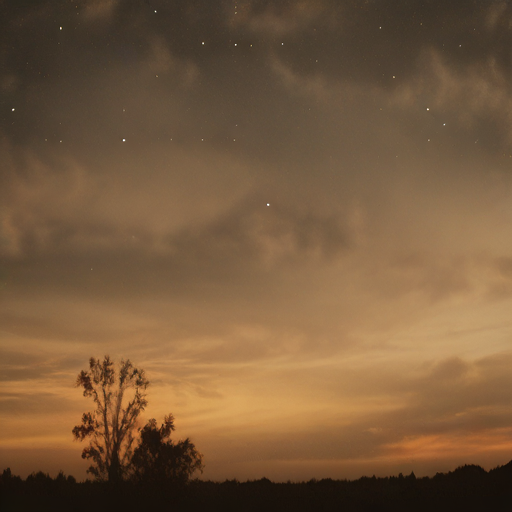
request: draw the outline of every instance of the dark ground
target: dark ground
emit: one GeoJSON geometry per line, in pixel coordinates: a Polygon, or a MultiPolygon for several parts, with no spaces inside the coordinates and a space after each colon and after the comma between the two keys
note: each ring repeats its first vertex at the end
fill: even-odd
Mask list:
{"type": "Polygon", "coordinates": [[[267,479],[240,483],[235,480],[220,483],[196,480],[184,485],[173,484],[148,486],[137,485],[125,482],[116,487],[106,484],[87,482],[77,483],[73,477],[60,474],[54,479],[41,472],[32,474],[25,480],[11,474],[9,470],[4,470],[0,482],[0,512],[7,512],[65,512],[170,511],[419,511],[512,511],[512,462],[487,472],[479,466],[467,465],[446,474],[437,474],[433,477],[417,478],[413,475],[382,478],[362,478],[353,482],[327,479],[296,483],[274,483],[267,479]]]}

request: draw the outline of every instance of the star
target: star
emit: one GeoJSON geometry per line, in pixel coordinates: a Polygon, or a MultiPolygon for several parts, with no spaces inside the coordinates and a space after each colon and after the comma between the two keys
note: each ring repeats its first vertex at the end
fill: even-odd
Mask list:
{"type": "Polygon", "coordinates": [[[122,142],[125,142],[127,140],[124,138],[123,137],[122,142]]]}

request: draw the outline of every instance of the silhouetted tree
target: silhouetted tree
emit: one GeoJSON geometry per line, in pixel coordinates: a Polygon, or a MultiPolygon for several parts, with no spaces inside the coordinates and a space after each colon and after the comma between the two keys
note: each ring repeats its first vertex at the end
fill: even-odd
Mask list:
{"type": "Polygon", "coordinates": [[[202,457],[189,438],[174,443],[170,438],[171,432],[175,430],[173,416],[170,414],[164,418],[164,422],[158,429],[156,419],[151,419],[140,431],[140,440],[131,460],[134,479],[141,482],[162,483],[172,482],[177,483],[185,483],[196,470],[203,471],[202,457]]]}
{"type": "Polygon", "coordinates": [[[82,459],[92,459],[93,463],[87,471],[99,480],[118,481],[126,474],[132,453],[133,434],[139,414],[145,409],[147,402],[145,392],[149,383],[143,370],[134,368],[131,362],[122,360],[116,369],[109,356],[105,356],[103,362],[92,357],[89,362],[89,371],[83,371],[77,376],[76,387],[83,387],[83,396],[93,398],[95,406],[94,412],[83,413],[82,424],[73,428],[73,438],[82,441],[90,438],[90,444],[82,451],[82,459]],[[124,407],[127,389],[132,389],[131,398],[124,407]]]}

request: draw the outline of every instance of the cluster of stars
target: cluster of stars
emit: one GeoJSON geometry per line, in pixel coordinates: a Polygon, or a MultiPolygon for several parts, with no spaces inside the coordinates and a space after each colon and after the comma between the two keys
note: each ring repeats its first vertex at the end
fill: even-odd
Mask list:
{"type": "MultiPolygon", "coordinates": [[[[240,46],[244,46],[239,40],[238,42],[230,43],[233,44],[235,48],[236,47],[240,46]]],[[[201,46],[206,46],[208,41],[209,40],[202,40],[204,41],[199,41],[201,42],[201,46]]],[[[234,14],[238,14],[238,6],[234,4],[234,14]]],[[[382,30],[386,28],[382,26],[378,26],[378,30],[382,30]]],[[[121,139],[123,143],[127,141],[127,138],[123,138],[121,139]]],[[[59,31],[63,31],[63,26],[59,26],[59,31]]],[[[430,107],[425,107],[426,111],[430,112],[430,107]]],[[[281,41],[280,45],[284,47],[284,41],[281,41]]],[[[395,79],[398,77],[396,75],[392,75],[392,78],[395,79]]],[[[238,140],[236,138],[232,138],[232,141],[235,142],[238,140]]],[[[205,142],[205,138],[201,138],[201,142],[205,142]]],[[[156,15],[158,11],[155,9],[153,11],[156,15]]],[[[445,127],[447,123],[442,123],[442,126],[445,127]]],[[[432,138],[427,138],[428,142],[430,142],[432,138]]],[[[157,79],[159,76],[157,73],[155,76],[157,79]]],[[[248,46],[253,47],[253,43],[248,46]]],[[[463,45],[459,44],[459,48],[463,47],[461,46],[463,45]]],[[[10,109],[14,112],[15,108],[10,109]]],[[[318,63],[318,59],[316,59],[315,62],[318,63]]],[[[60,143],[62,143],[62,140],[59,140],[60,143]]],[[[123,107],[123,112],[125,112],[125,110],[123,107]]],[[[49,139],[45,139],[46,142],[49,139]]],[[[422,23],[418,24],[422,25],[422,23]]],[[[316,31],[316,27],[314,30],[316,31]]],[[[231,139],[227,139],[225,140],[229,140],[231,139]]],[[[278,42],[275,43],[279,44],[278,42]]],[[[78,11],[77,14],[79,14],[78,11]]]]}

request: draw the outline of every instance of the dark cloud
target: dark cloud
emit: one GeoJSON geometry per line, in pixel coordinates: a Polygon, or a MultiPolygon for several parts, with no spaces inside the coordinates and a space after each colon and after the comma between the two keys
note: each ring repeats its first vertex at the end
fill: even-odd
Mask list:
{"type": "Polygon", "coordinates": [[[372,383],[372,376],[360,372],[357,376],[367,394],[360,396],[359,401],[372,396],[383,403],[386,392],[406,401],[407,405],[372,413],[348,423],[343,417],[343,405],[331,412],[331,417],[324,426],[311,427],[303,430],[298,426],[282,432],[278,429],[271,432],[263,427],[259,442],[248,446],[238,446],[247,460],[266,460],[323,459],[348,460],[370,458],[388,454],[388,446],[405,441],[410,438],[421,438],[425,436],[439,436],[486,435],[494,429],[498,430],[507,428],[512,418],[512,412],[508,406],[511,399],[510,354],[502,354],[470,362],[455,357],[436,363],[426,375],[405,379],[398,377],[400,384],[395,387],[392,379],[376,379],[369,388],[364,381],[368,377],[372,383]]]}
{"type": "Polygon", "coordinates": [[[49,408],[55,414],[69,411],[70,406],[73,402],[58,395],[52,393],[38,392],[34,392],[29,395],[25,395],[2,393],[0,397],[0,409],[4,415],[30,416],[39,415],[48,413],[49,408]]]}
{"type": "MultiPolygon", "coordinates": [[[[116,140],[192,139],[227,143],[237,136],[253,154],[261,154],[250,142],[269,134],[265,144],[274,146],[274,157],[289,146],[287,138],[315,137],[317,114],[292,101],[277,86],[268,64],[270,56],[301,78],[324,77],[336,91],[353,84],[388,93],[408,110],[408,125],[417,124],[419,111],[430,105],[435,120],[429,135],[443,138],[441,125],[456,122],[459,130],[473,126],[470,134],[481,144],[495,146],[495,137],[510,145],[509,93],[510,70],[510,8],[499,2],[445,4],[413,2],[389,5],[381,2],[330,2],[244,3],[236,16],[230,2],[199,3],[175,2],[151,8],[143,2],[104,2],[70,5],[57,11],[51,3],[6,13],[12,21],[3,41],[6,72],[2,80],[10,91],[3,106],[17,105],[16,112],[4,117],[4,133],[17,140],[26,139],[27,135],[54,143],[65,138],[67,144],[81,145],[88,143],[106,149],[116,140]],[[103,24],[87,12],[110,13],[111,23],[103,24]],[[55,20],[44,35],[38,29],[42,18],[55,20]],[[283,34],[281,42],[268,37],[269,33],[283,34]],[[201,36],[189,27],[202,26],[201,36]],[[261,42],[253,35],[262,32],[261,42]]],[[[366,125],[380,122],[385,96],[379,100],[370,123],[364,119],[366,125]]]]}
{"type": "Polygon", "coordinates": [[[49,355],[47,350],[42,347],[37,350],[30,352],[23,346],[23,339],[24,335],[28,338],[36,336],[40,339],[49,338],[48,334],[49,328],[41,322],[37,324],[34,318],[26,317],[23,323],[24,329],[20,324],[16,325],[8,315],[2,315],[2,323],[5,329],[11,332],[17,332],[22,347],[19,351],[1,348],[0,352],[2,359],[0,380],[5,382],[18,381],[45,381],[54,383],[59,381],[63,383],[74,383],[74,370],[84,361],[69,352],[49,355]]]}
{"type": "MultiPolygon", "coordinates": [[[[180,261],[193,265],[202,263],[206,260],[231,262],[235,260],[242,265],[253,260],[271,264],[303,257],[333,258],[349,247],[349,230],[336,217],[325,218],[310,212],[302,212],[277,204],[265,203],[265,197],[246,198],[220,218],[204,226],[191,227],[174,234],[165,235],[165,244],[162,249],[169,262],[180,261]]],[[[152,232],[145,232],[136,226],[122,226],[94,223],[87,219],[67,219],[52,215],[51,205],[43,205],[48,209],[38,213],[17,211],[10,220],[10,229],[15,233],[6,244],[6,256],[11,252],[20,259],[50,256],[83,258],[89,255],[83,253],[84,247],[91,255],[97,254],[108,258],[110,254],[124,255],[130,259],[130,252],[135,252],[134,258],[144,257],[144,253],[153,253],[159,241],[152,232]]]]}
{"type": "Polygon", "coordinates": [[[512,258],[508,257],[501,257],[489,265],[491,270],[489,273],[491,274],[489,286],[489,290],[492,297],[499,297],[509,296],[512,292],[512,258]]]}
{"type": "Polygon", "coordinates": [[[224,217],[203,229],[199,228],[196,232],[180,234],[169,242],[178,258],[182,257],[191,264],[197,259],[201,263],[208,259],[211,263],[220,260],[224,266],[225,262],[236,262],[235,265],[245,264],[255,259],[260,263],[271,266],[278,264],[289,263],[299,259],[316,256],[321,259],[333,259],[349,246],[349,236],[347,228],[335,217],[323,218],[310,212],[303,213],[281,206],[278,201],[265,204],[264,197],[255,200],[246,198],[239,207],[232,210],[224,217]]]}

